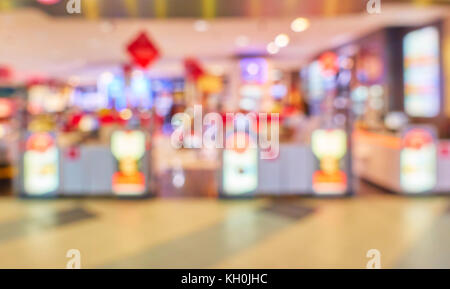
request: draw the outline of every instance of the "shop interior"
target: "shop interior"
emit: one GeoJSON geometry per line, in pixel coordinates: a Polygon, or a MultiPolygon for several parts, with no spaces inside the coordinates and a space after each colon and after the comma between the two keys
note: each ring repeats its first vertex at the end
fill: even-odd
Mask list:
{"type": "Polygon", "coordinates": [[[450,52],[450,5],[445,1],[381,1],[369,6],[371,1],[213,0],[84,0],[70,5],[64,0],[0,0],[0,256],[0,268],[66,268],[66,250],[77,247],[83,254],[83,268],[366,268],[368,250],[380,250],[383,268],[450,268],[450,52]]]}

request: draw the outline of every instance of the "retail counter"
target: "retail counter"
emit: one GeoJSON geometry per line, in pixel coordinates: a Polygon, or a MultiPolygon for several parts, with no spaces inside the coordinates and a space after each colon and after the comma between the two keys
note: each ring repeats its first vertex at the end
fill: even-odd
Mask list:
{"type": "Polygon", "coordinates": [[[28,197],[82,196],[122,196],[126,197],[147,195],[149,190],[149,154],[146,150],[145,134],[138,131],[122,131],[118,130],[111,136],[111,144],[101,144],[89,143],[68,147],[62,147],[58,145],[54,134],[46,132],[28,133],[23,144],[23,151],[20,155],[18,167],[19,171],[15,181],[15,189],[21,196],[28,197]]]}
{"type": "Polygon", "coordinates": [[[239,153],[232,150],[224,151],[222,159],[221,182],[220,193],[226,197],[236,197],[248,195],[273,196],[289,195],[334,196],[343,196],[351,193],[350,176],[347,170],[349,159],[346,134],[343,130],[316,130],[311,143],[280,143],[278,156],[272,159],[263,159],[256,149],[239,153]]]}
{"type": "Polygon", "coordinates": [[[272,160],[259,160],[258,165],[258,186],[255,194],[266,195],[284,195],[307,194],[311,194],[313,190],[312,187],[312,176],[317,166],[317,162],[309,146],[296,144],[280,144],[280,148],[279,157],[272,160]]]}
{"type": "Polygon", "coordinates": [[[353,171],[354,175],[381,187],[394,192],[406,194],[421,194],[444,193],[450,192],[450,178],[447,177],[450,170],[450,142],[445,140],[434,140],[429,142],[428,148],[419,148],[407,150],[404,143],[404,137],[398,134],[377,133],[359,130],[354,132],[352,137],[353,155],[353,171]]]}

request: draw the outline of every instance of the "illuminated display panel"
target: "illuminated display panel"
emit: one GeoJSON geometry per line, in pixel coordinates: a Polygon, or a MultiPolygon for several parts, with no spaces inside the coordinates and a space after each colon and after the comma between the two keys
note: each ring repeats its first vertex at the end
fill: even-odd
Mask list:
{"type": "Polygon", "coordinates": [[[70,101],[71,91],[70,89],[53,88],[43,85],[33,85],[28,90],[28,94],[27,109],[29,113],[34,114],[38,114],[46,112],[61,112],[66,108],[70,101]]]}
{"type": "Polygon", "coordinates": [[[56,146],[54,137],[48,133],[34,133],[29,136],[26,142],[26,150],[24,154],[24,190],[27,195],[42,195],[54,192],[58,189],[59,183],[59,171],[58,160],[59,162],[58,150],[56,146]]]}
{"type": "Polygon", "coordinates": [[[239,93],[240,95],[239,108],[245,110],[250,111],[257,110],[263,97],[264,93],[263,85],[268,81],[268,65],[267,61],[263,58],[242,58],[239,63],[240,69],[241,87],[239,93]]]}
{"type": "Polygon", "coordinates": [[[236,196],[250,193],[256,190],[258,185],[258,153],[257,149],[250,145],[251,139],[246,133],[240,132],[229,135],[227,139],[227,144],[232,143],[233,144],[232,148],[223,149],[223,192],[227,195],[236,196]],[[245,134],[246,143],[246,147],[237,146],[238,134],[245,134]]]}
{"type": "Polygon", "coordinates": [[[439,33],[437,27],[426,27],[409,33],[404,37],[403,42],[404,89],[404,107],[407,114],[414,117],[434,117],[439,114],[440,100],[440,80],[439,57],[439,33]]]}
{"type": "Polygon", "coordinates": [[[151,86],[151,81],[142,73],[134,73],[131,79],[131,92],[128,99],[130,107],[136,107],[148,109],[152,107],[151,86]]]}
{"type": "Polygon", "coordinates": [[[319,161],[319,165],[320,169],[313,174],[313,191],[318,194],[344,194],[347,190],[347,176],[341,167],[341,161],[347,152],[347,136],[344,130],[338,129],[320,129],[313,132],[311,141],[312,151],[319,161]]]}
{"type": "Polygon", "coordinates": [[[108,100],[106,95],[101,93],[96,92],[76,90],[73,94],[71,101],[71,105],[76,106],[80,108],[84,111],[96,111],[108,107],[108,100]]]}
{"type": "Polygon", "coordinates": [[[145,154],[146,140],[145,134],[141,131],[133,130],[135,131],[115,131],[111,137],[111,150],[118,163],[118,169],[116,173],[114,173],[112,181],[112,189],[115,194],[128,196],[133,195],[143,195],[146,191],[146,179],[144,174],[140,168],[142,167],[141,162],[145,154]]]}
{"type": "Polygon", "coordinates": [[[243,58],[240,62],[241,79],[243,83],[253,83],[262,84],[266,82],[268,77],[268,66],[267,61],[263,58],[243,58]]]}
{"type": "Polygon", "coordinates": [[[319,100],[323,99],[324,95],[324,86],[323,82],[322,69],[321,65],[319,61],[314,61],[309,65],[308,70],[308,89],[309,99],[312,100],[319,100]]]}
{"type": "Polygon", "coordinates": [[[436,186],[437,180],[437,151],[434,134],[430,129],[422,128],[413,128],[411,129],[407,129],[403,134],[402,143],[402,147],[400,158],[400,181],[402,189],[409,193],[423,193],[431,190],[436,186]]]}
{"type": "Polygon", "coordinates": [[[114,104],[114,107],[119,111],[126,108],[127,106],[127,101],[125,91],[125,87],[126,87],[124,78],[123,77],[115,76],[112,80],[108,85],[108,90],[107,88],[109,101],[114,104]]]}

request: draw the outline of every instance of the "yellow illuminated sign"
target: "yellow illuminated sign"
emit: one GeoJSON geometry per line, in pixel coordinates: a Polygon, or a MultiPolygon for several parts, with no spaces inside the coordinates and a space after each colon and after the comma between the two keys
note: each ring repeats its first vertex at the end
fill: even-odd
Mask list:
{"type": "Polygon", "coordinates": [[[330,130],[320,129],[313,132],[311,141],[312,151],[319,161],[320,165],[320,169],[313,174],[313,192],[320,194],[341,194],[346,192],[347,188],[347,174],[340,169],[340,162],[347,152],[347,136],[345,131],[340,129],[328,129],[330,130]]]}
{"type": "Polygon", "coordinates": [[[111,141],[111,150],[118,163],[118,171],[113,175],[112,184],[113,192],[118,195],[140,195],[145,193],[146,187],[145,176],[139,169],[139,163],[145,153],[146,141],[145,135],[142,131],[117,131],[112,134],[111,141]]]}

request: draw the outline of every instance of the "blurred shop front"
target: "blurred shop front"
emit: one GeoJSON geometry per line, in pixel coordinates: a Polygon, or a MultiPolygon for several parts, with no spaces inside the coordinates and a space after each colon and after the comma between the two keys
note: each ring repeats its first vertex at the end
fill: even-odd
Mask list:
{"type": "Polygon", "coordinates": [[[446,193],[450,190],[446,172],[448,168],[448,116],[445,108],[448,102],[445,88],[444,69],[448,69],[444,64],[444,40],[447,36],[446,20],[413,27],[389,27],[362,37],[353,42],[320,55],[301,71],[305,80],[303,84],[308,92],[311,111],[322,115],[336,123],[348,117],[352,128],[351,146],[352,154],[352,171],[355,176],[390,191],[405,194],[427,194],[446,193]],[[332,103],[336,109],[349,103],[349,115],[341,114],[322,113],[327,107],[326,103],[332,103]]]}
{"type": "MultiPolygon", "coordinates": [[[[305,42],[327,31],[319,25],[348,25],[336,18],[314,16],[312,20],[301,17],[274,24],[290,24],[290,31],[273,36],[262,20],[256,24],[249,20],[255,35],[236,35],[234,46],[244,48],[211,65],[214,54],[205,57],[196,51],[218,42],[239,25],[228,22],[219,29],[220,23],[212,19],[189,20],[196,36],[211,30],[218,39],[204,39],[193,48],[174,47],[173,43],[189,43],[177,23],[153,22],[159,29],[152,32],[148,23],[131,25],[125,20],[98,21],[103,41],[119,47],[109,47],[120,55],[107,70],[94,60],[88,66],[93,77],[83,78],[83,73],[70,70],[71,77],[43,76],[28,77],[20,83],[10,81],[6,72],[0,88],[0,178],[14,179],[14,193],[21,197],[43,198],[64,197],[109,197],[130,198],[155,197],[190,197],[235,198],[265,196],[299,196],[346,197],[355,194],[354,180],[359,178],[393,192],[412,195],[450,193],[450,181],[446,177],[450,164],[450,104],[448,49],[449,23],[445,16],[436,13],[418,23],[397,20],[370,26],[344,41],[330,43],[311,50],[307,57],[299,53],[288,54],[284,60],[280,55],[289,50],[290,41],[305,42]],[[204,145],[205,136],[234,144],[239,137],[245,139],[245,147],[209,147],[204,145]],[[267,33],[273,38],[261,51],[249,39],[257,38],[267,33]],[[311,26],[317,32],[304,39],[296,38],[311,26]],[[182,57],[165,57],[165,52],[183,50],[182,57]],[[162,73],[172,65],[178,68],[177,73],[162,73]],[[123,26],[131,33],[119,34],[123,26]],[[270,146],[261,146],[261,140],[266,140],[270,146]]],[[[71,20],[68,25],[94,25],[89,22],[71,20]]],[[[61,11],[55,6],[46,13],[61,16],[61,11]]],[[[359,6],[352,13],[369,17],[359,6]]],[[[94,36],[88,46],[102,46],[94,36]]],[[[391,14],[399,10],[394,5],[391,14]]],[[[102,54],[115,53],[103,50],[102,54]]]]}
{"type": "MultiPolygon", "coordinates": [[[[445,167],[445,159],[437,158],[440,137],[446,138],[441,112],[442,93],[440,40],[441,23],[417,28],[387,28],[335,49],[322,52],[306,66],[298,71],[284,71],[274,68],[270,59],[262,56],[246,56],[232,61],[234,69],[226,78],[210,75],[195,58],[184,62],[186,73],[182,78],[157,79],[148,77],[141,68],[125,66],[120,74],[103,73],[94,86],[79,86],[63,83],[36,81],[27,85],[27,93],[18,110],[20,126],[20,152],[16,190],[23,196],[101,196],[110,195],[130,197],[154,195],[167,196],[207,196],[298,195],[346,195],[352,192],[352,172],[366,180],[397,192],[447,191],[445,180],[438,180],[439,167],[445,167]],[[258,158],[258,151],[250,148],[243,151],[205,148],[194,145],[202,139],[194,131],[184,139],[184,149],[173,148],[170,137],[179,125],[192,125],[194,104],[223,115],[231,111],[246,114],[250,112],[280,113],[279,153],[275,158],[266,160],[258,158]],[[188,123],[172,121],[179,111],[192,116],[188,123]]],[[[255,125],[249,122],[243,131],[250,136],[261,137],[255,125]]],[[[225,131],[225,138],[234,133],[225,131]]]]}
{"type": "MultiPolygon", "coordinates": [[[[234,70],[227,76],[216,76],[209,72],[195,59],[184,60],[185,73],[183,77],[161,79],[149,77],[142,67],[125,65],[120,73],[102,73],[94,85],[81,85],[43,80],[36,80],[27,84],[25,96],[21,98],[17,113],[20,130],[17,139],[19,151],[15,190],[23,197],[95,196],[115,196],[120,197],[167,196],[246,197],[260,195],[346,195],[351,193],[349,151],[349,127],[346,121],[337,124],[332,121],[348,113],[344,106],[336,112],[332,106],[327,112],[328,119],[323,120],[317,113],[305,114],[307,104],[302,96],[300,71],[283,71],[273,66],[269,58],[262,56],[246,56],[231,61],[234,70]],[[269,147],[276,155],[265,159],[260,157],[260,149],[248,146],[242,149],[201,147],[202,137],[195,132],[194,105],[201,105],[203,113],[216,112],[225,120],[228,112],[234,112],[229,129],[227,121],[223,137],[227,140],[243,133],[251,141],[257,142],[259,138],[273,139],[272,146],[279,144],[279,148],[269,147]],[[181,148],[175,148],[171,141],[175,131],[185,126],[192,128],[184,136],[181,148]],[[260,129],[263,123],[259,116],[254,123],[247,113],[264,112],[270,115],[264,130],[260,129]],[[274,121],[280,128],[276,136],[270,136],[274,121]],[[180,112],[188,116],[188,120],[176,120],[180,112]],[[270,117],[276,113],[276,120],[270,117]]],[[[205,132],[222,133],[203,121],[200,128],[205,132]]],[[[308,110],[317,109],[316,104],[308,110]]]]}

